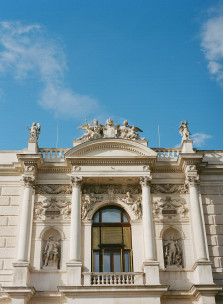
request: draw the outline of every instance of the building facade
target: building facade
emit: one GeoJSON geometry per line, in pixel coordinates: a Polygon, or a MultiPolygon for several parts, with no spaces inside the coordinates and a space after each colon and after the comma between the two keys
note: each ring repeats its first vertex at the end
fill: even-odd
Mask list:
{"type": "Polygon", "coordinates": [[[113,304],[135,303],[146,304],[192,303],[207,304],[223,303],[223,265],[223,151],[195,150],[191,138],[186,121],[181,123],[180,132],[182,139],[181,148],[149,148],[147,140],[139,136],[140,129],[129,125],[126,120],[121,127],[108,118],[105,125],[99,124],[96,119],[92,125],[87,123],[79,128],[85,130],[84,136],[73,141],[73,147],[64,149],[38,148],[38,139],[41,125],[32,123],[28,148],[21,151],[0,151],[0,283],[0,303],[27,304],[59,303],[64,304],[102,303],[113,304]]]}

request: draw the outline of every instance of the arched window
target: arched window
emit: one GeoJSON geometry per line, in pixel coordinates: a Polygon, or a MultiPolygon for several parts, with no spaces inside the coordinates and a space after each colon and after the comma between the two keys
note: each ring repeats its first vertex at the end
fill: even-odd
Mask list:
{"type": "Polygon", "coordinates": [[[92,233],[92,272],[132,272],[132,257],[131,234],[131,228],[128,216],[124,210],[118,207],[114,206],[107,206],[102,208],[96,212],[93,218],[92,233]]]}

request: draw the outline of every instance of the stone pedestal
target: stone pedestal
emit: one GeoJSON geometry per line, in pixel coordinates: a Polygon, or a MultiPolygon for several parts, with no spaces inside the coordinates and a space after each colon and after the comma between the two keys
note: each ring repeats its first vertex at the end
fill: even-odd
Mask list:
{"type": "Polygon", "coordinates": [[[16,286],[28,286],[30,277],[30,270],[31,268],[29,263],[27,262],[16,262],[18,263],[13,263],[14,272],[13,273],[13,285],[16,286]]]}
{"type": "Polygon", "coordinates": [[[182,153],[195,153],[193,149],[193,140],[189,139],[187,140],[183,140],[182,143],[182,153]]]}
{"type": "Polygon", "coordinates": [[[32,140],[29,140],[28,143],[28,153],[33,154],[37,154],[38,152],[38,143],[36,139],[36,141],[32,140]]]}
{"type": "Polygon", "coordinates": [[[81,281],[82,263],[77,261],[78,262],[70,262],[66,264],[67,268],[67,285],[70,286],[78,286],[82,285],[81,282],[81,281]]]}
{"type": "Polygon", "coordinates": [[[198,261],[194,264],[193,268],[194,272],[194,283],[197,284],[214,284],[213,281],[212,270],[212,266],[211,268],[212,263],[207,261],[198,261]]]}
{"type": "Polygon", "coordinates": [[[145,277],[145,285],[158,285],[160,284],[159,267],[159,262],[151,261],[145,261],[143,262],[145,277]]]}

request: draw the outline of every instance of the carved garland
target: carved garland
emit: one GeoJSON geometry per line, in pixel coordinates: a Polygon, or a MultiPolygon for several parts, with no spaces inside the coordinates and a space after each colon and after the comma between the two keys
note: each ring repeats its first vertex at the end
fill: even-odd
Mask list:
{"type": "Polygon", "coordinates": [[[172,199],[169,197],[164,198],[166,199],[162,199],[155,201],[153,201],[153,217],[159,219],[163,219],[168,218],[170,219],[178,216],[179,217],[184,219],[188,218],[189,209],[187,207],[186,201],[180,202],[180,200],[172,199]]]}

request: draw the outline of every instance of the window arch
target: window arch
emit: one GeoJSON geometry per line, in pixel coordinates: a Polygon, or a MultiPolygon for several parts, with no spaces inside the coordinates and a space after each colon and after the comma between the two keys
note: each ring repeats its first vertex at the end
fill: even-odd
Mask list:
{"type": "Polygon", "coordinates": [[[105,206],[98,210],[93,217],[92,234],[92,272],[132,272],[132,255],[131,232],[131,227],[129,217],[126,212],[122,208],[115,206],[105,206]]]}

